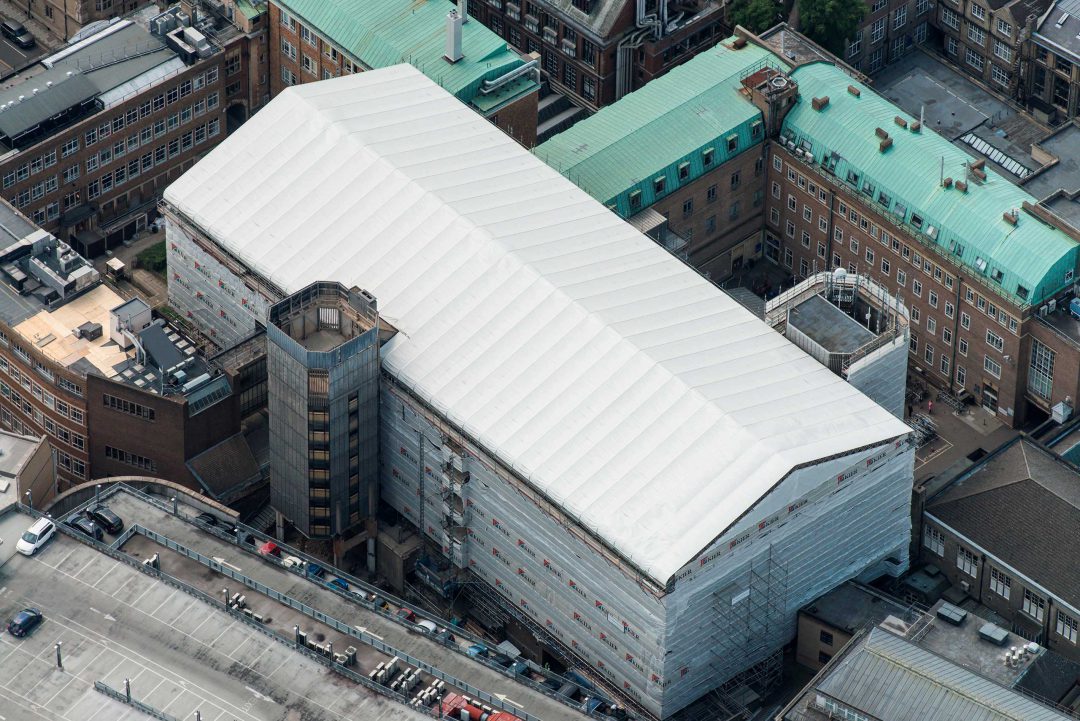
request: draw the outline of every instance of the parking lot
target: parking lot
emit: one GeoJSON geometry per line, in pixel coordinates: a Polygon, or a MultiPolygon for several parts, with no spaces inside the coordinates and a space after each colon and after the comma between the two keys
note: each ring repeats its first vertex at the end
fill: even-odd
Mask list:
{"type": "MultiPolygon", "coordinates": [[[[0,612],[5,620],[24,607],[40,608],[46,619],[28,638],[16,639],[4,634],[0,642],[0,717],[6,721],[17,719],[67,719],[71,721],[108,721],[146,718],[143,714],[111,700],[92,688],[96,680],[122,691],[129,678],[133,697],[175,718],[193,718],[197,709],[205,721],[327,720],[336,719],[420,719],[424,716],[344,680],[316,663],[186,593],[173,588],[62,534],[31,558],[15,555],[0,570],[0,612]],[[54,643],[62,641],[63,670],[56,667],[54,643]]],[[[29,518],[11,513],[3,522],[21,521],[29,526],[29,518]]]]}
{"type": "MultiPolygon", "coordinates": [[[[119,493],[108,498],[109,507],[128,522],[136,522],[208,557],[216,559],[248,577],[345,623],[361,628],[393,647],[495,696],[503,696],[508,702],[541,719],[571,719],[585,717],[560,702],[442,645],[427,635],[410,631],[404,626],[339,595],[322,584],[304,578],[221,539],[130,494],[119,493]]],[[[291,630],[293,620],[281,621],[282,615],[290,612],[275,602],[269,606],[273,620],[269,625],[291,630]]],[[[145,556],[150,550],[144,537],[128,541],[121,550],[145,556]]],[[[200,566],[198,572],[206,575],[207,591],[220,592],[215,572],[200,566]]],[[[310,619],[296,617],[302,628],[312,628],[310,619]]],[[[181,506],[181,513],[194,515],[192,509],[181,506]]],[[[173,563],[172,556],[163,554],[166,563],[173,563]]],[[[335,650],[344,650],[334,638],[335,650]]],[[[361,672],[369,671],[361,659],[361,672]]],[[[348,642],[343,637],[341,642],[359,646],[355,641],[348,642]]],[[[252,596],[252,602],[264,603],[252,596]]],[[[165,550],[158,546],[155,553],[165,550]]]]}

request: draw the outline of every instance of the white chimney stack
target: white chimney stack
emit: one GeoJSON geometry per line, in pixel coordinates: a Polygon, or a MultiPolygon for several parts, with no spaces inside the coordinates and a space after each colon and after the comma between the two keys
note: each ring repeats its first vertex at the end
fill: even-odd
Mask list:
{"type": "Polygon", "coordinates": [[[456,10],[452,10],[448,13],[446,26],[447,30],[446,43],[446,51],[444,56],[450,63],[455,63],[463,58],[462,45],[462,34],[463,20],[456,10]]]}
{"type": "Polygon", "coordinates": [[[469,15],[468,14],[468,0],[458,0],[458,12],[462,19],[463,24],[468,22],[469,15]]]}

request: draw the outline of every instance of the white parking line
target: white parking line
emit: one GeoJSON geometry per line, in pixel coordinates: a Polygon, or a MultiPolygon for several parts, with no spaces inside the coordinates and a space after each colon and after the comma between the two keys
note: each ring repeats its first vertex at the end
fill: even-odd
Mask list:
{"type": "Polygon", "coordinates": [[[228,632],[235,624],[235,620],[232,620],[226,628],[212,641],[208,645],[212,647],[216,644],[218,640],[228,632]]]}
{"type": "Polygon", "coordinates": [[[215,611],[211,610],[203,621],[190,632],[192,636],[200,630],[203,625],[216,615],[215,611]]]}
{"type": "Polygon", "coordinates": [[[159,606],[154,609],[154,611],[150,612],[150,616],[154,616],[160,608],[173,599],[179,591],[174,589],[159,605],[159,606]]]}
{"type": "Polygon", "coordinates": [[[58,569],[59,565],[63,563],[72,555],[77,551],[80,550],[80,547],[76,547],[70,551],[59,561],[55,564],[51,565],[42,561],[41,562],[45,565],[49,566],[54,569],[58,569]]]}
{"type": "Polygon", "coordinates": [[[97,588],[98,585],[114,571],[119,567],[120,566],[117,564],[110,567],[91,587],[97,588]]]}
{"type": "Polygon", "coordinates": [[[71,676],[67,682],[51,697],[42,706],[46,708],[50,705],[54,699],[61,693],[73,682],[79,679],[75,676],[71,676]]]}
{"type": "Polygon", "coordinates": [[[158,587],[157,584],[151,583],[143,593],[139,595],[139,597],[130,602],[125,602],[125,604],[130,606],[134,608],[139,601],[146,595],[151,591],[158,587]]]}

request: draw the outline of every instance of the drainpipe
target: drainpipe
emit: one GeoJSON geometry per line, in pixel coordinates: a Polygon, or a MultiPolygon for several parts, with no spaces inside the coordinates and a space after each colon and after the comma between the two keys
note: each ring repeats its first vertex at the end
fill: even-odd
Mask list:
{"type": "Polygon", "coordinates": [[[630,91],[632,85],[631,70],[633,65],[632,52],[641,45],[648,33],[648,29],[642,29],[628,35],[618,42],[616,54],[616,99],[620,99],[630,91]]]}
{"type": "Polygon", "coordinates": [[[960,303],[961,287],[964,279],[957,273],[956,282],[956,291],[954,301],[953,338],[948,390],[951,395],[954,390],[954,381],[956,374],[956,367],[959,338],[960,303]]]}

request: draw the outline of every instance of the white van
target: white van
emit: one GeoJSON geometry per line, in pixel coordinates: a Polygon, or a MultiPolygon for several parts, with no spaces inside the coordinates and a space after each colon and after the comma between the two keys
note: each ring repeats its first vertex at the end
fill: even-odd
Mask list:
{"type": "Polygon", "coordinates": [[[46,518],[39,518],[22,536],[16,546],[16,550],[20,553],[27,556],[31,556],[48,542],[55,534],[55,524],[46,518]]]}

